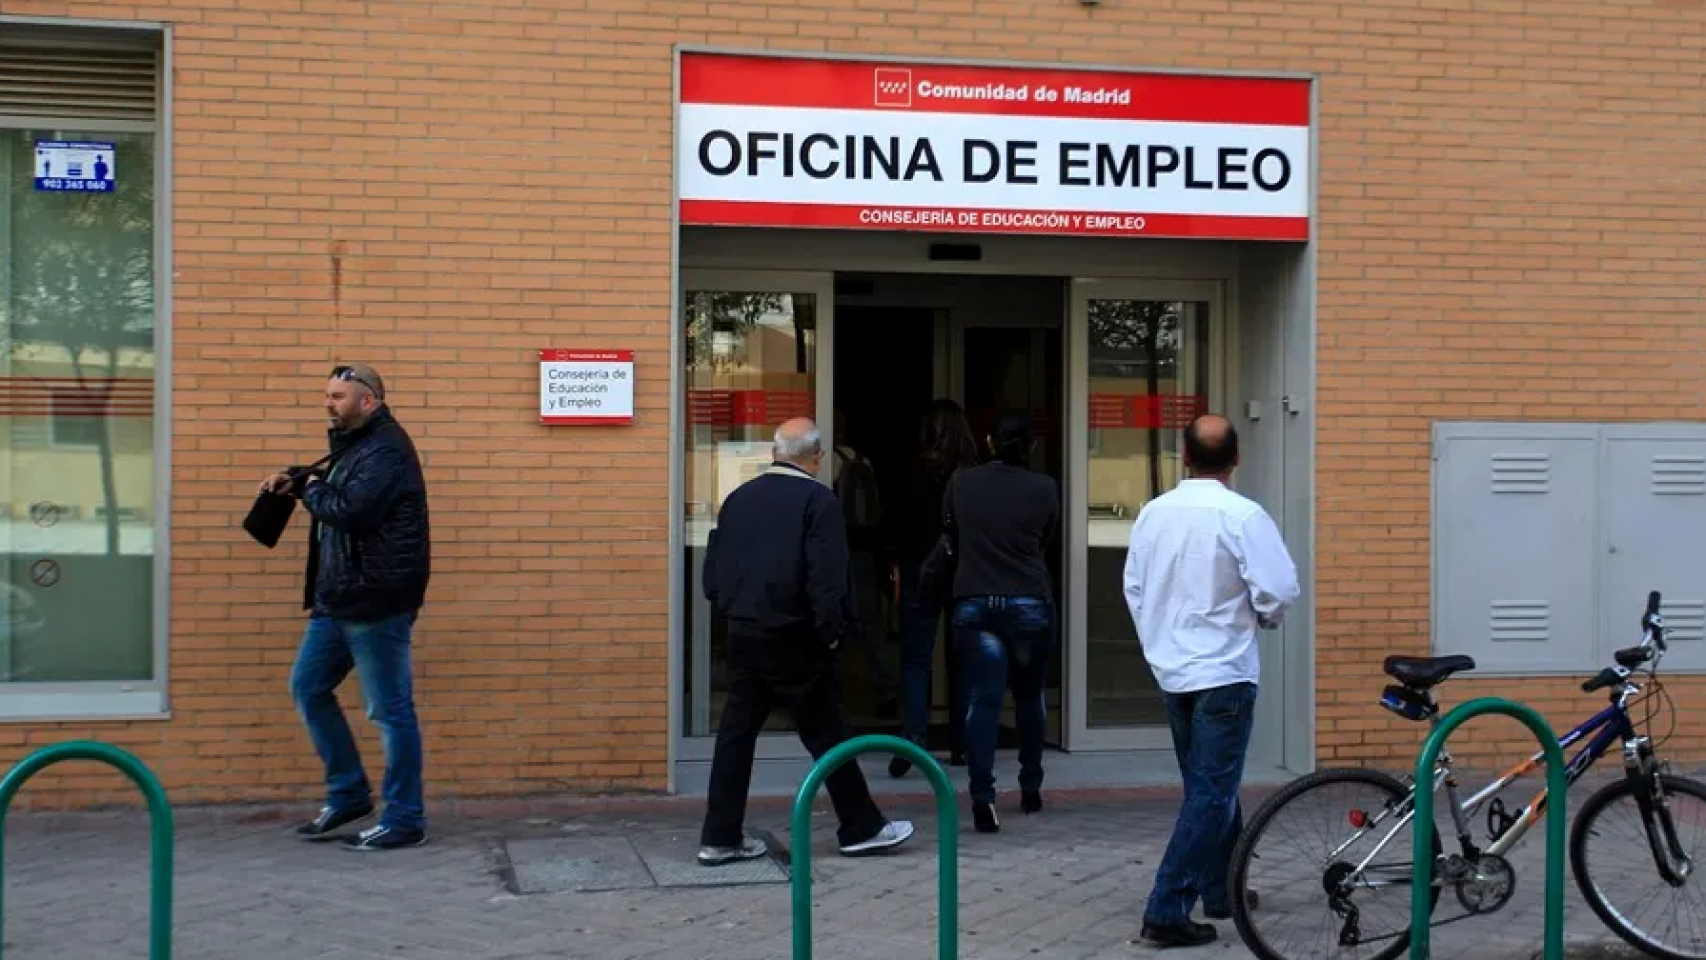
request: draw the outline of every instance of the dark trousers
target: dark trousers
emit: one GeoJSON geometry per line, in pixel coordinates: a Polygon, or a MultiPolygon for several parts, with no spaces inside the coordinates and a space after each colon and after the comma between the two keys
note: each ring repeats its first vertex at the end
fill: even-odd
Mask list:
{"type": "MultiPolygon", "coordinates": [[[[801,740],[815,760],[851,736],[842,708],[841,690],[833,658],[818,649],[815,638],[729,635],[730,687],[718,730],[709,782],[707,809],[701,832],[701,845],[731,847],[741,843],[756,743],[773,709],[781,708],[791,715],[801,740]]],[[[843,845],[865,841],[876,835],[886,824],[856,761],[849,761],[828,777],[825,785],[839,820],[838,840],[843,845]]]]}
{"type": "Polygon", "coordinates": [[[1185,793],[1174,831],[1159,867],[1145,913],[1145,923],[1158,926],[1176,926],[1191,922],[1191,913],[1199,896],[1210,911],[1229,912],[1228,874],[1232,850],[1243,828],[1238,793],[1252,729],[1257,690],[1254,684],[1243,682],[1181,694],[1163,694],[1185,793]]]}
{"type": "MultiPolygon", "coordinates": [[[[909,563],[901,572],[900,620],[902,708],[902,736],[924,746],[929,725],[935,645],[945,605],[941,599],[923,590],[918,582],[918,563],[909,563]]],[[[946,648],[949,750],[952,755],[964,754],[966,748],[964,735],[966,702],[962,689],[958,653],[951,641],[946,648]]]]}

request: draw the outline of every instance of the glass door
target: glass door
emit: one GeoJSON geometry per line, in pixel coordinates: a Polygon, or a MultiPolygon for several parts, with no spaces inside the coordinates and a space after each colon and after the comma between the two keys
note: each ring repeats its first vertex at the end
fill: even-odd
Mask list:
{"type": "Polygon", "coordinates": [[[1183,428],[1220,396],[1216,357],[1220,289],[1216,282],[1074,279],[1071,290],[1071,329],[1067,379],[1071,385],[1067,522],[1068,548],[1069,748],[1075,751],[1168,746],[1171,742],[1164,705],[1131,620],[1123,592],[1123,572],[1131,527],[1144,503],[1175,486],[1184,475],[1180,451],[1183,428]]]}
{"type": "MultiPolygon", "coordinates": [[[[681,276],[683,407],[683,545],[685,555],[681,628],[683,632],[682,760],[707,760],[727,690],[725,625],[711,610],[701,588],[705,548],[725,496],[769,465],[774,430],[785,420],[803,415],[815,418],[828,446],[831,425],[833,276],[829,273],[683,271],[681,276]]],[[[761,738],[759,758],[807,757],[785,713],[777,711],[766,732],[786,735],[761,738]]]]}

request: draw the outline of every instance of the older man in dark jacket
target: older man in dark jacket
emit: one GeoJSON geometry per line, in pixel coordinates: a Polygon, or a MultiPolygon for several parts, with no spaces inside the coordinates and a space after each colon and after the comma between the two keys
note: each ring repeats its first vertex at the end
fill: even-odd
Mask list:
{"type": "MultiPolygon", "coordinates": [[[[711,603],[728,621],[729,690],[715,744],[698,860],[710,867],[767,855],[763,840],[743,835],[743,823],[757,739],[774,708],[790,712],[802,743],[818,758],[850,736],[843,714],[834,653],[856,624],[849,572],[849,551],[843,513],[834,493],[816,478],[823,452],[820,431],[804,418],[784,422],[775,435],[772,466],[731,493],[722,505],[705,564],[703,586],[711,603]]],[[[884,819],[857,764],[847,762],[825,782],[839,820],[839,848],[842,855],[859,856],[888,850],[905,842],[914,833],[911,823],[884,819]]]]}
{"type": "Polygon", "coordinates": [[[326,472],[293,472],[270,477],[262,487],[299,496],[312,518],[304,604],[311,614],[291,679],[291,690],[325,770],[328,797],[318,816],[296,829],[304,839],[326,839],[374,814],[371,786],[334,690],[353,668],[357,669],[370,716],[381,733],[387,762],[383,786],[384,812],[378,824],[343,840],[350,849],[369,851],[417,846],[425,842],[421,738],[413,700],[410,656],[412,627],[423,604],[430,573],[430,532],[424,476],[413,442],[386,405],[384,383],[372,366],[352,364],[335,367],[325,389],[331,452],[326,472]]]}

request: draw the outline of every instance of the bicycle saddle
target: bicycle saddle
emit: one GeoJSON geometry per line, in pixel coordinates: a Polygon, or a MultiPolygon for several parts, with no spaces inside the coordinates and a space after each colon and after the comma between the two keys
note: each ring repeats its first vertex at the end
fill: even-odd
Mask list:
{"type": "Polygon", "coordinates": [[[1384,672],[1406,686],[1416,689],[1431,688],[1454,674],[1475,670],[1475,659],[1466,655],[1449,655],[1436,657],[1422,657],[1388,656],[1384,662],[1384,672]]]}

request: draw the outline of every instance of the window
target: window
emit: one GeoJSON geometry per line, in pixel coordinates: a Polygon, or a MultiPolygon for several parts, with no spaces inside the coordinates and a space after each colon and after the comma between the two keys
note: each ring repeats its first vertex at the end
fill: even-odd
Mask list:
{"type": "Polygon", "coordinates": [[[1476,658],[1478,672],[1516,674],[1576,673],[1585,678],[1612,664],[1613,651],[1640,641],[1639,621],[1649,590],[1660,590],[1670,647],[1663,670],[1706,670],[1706,525],[1706,424],[1602,424],[1442,423],[1435,426],[1433,533],[1434,653],[1463,653],[1476,658]]]}
{"type": "MultiPolygon", "coordinates": [[[[711,607],[702,590],[705,554],[722,502],[734,489],[771,465],[771,445],[776,425],[795,416],[816,416],[820,295],[810,289],[782,293],[780,288],[706,286],[690,278],[684,281],[682,326],[685,350],[686,408],[685,463],[686,625],[687,633],[683,731],[687,737],[711,737],[729,689],[726,623],[711,607]]],[[[766,728],[769,733],[791,729],[791,721],[779,710],[766,728]]]]}
{"type": "Polygon", "coordinates": [[[0,717],[158,712],[162,707],[163,646],[157,632],[156,545],[165,542],[155,483],[162,430],[155,417],[164,291],[157,289],[162,230],[157,221],[157,168],[158,35],[130,30],[118,38],[8,24],[0,41],[0,56],[10,67],[0,86],[0,415],[7,447],[0,456],[0,546],[6,560],[0,583],[0,717]]]}

